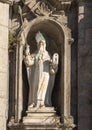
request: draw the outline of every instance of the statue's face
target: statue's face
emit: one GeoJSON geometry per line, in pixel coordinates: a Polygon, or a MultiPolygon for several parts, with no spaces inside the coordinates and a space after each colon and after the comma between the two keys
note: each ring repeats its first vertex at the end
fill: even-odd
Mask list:
{"type": "Polygon", "coordinates": [[[46,50],[46,42],[44,41],[40,41],[37,45],[39,51],[43,51],[46,50]]]}

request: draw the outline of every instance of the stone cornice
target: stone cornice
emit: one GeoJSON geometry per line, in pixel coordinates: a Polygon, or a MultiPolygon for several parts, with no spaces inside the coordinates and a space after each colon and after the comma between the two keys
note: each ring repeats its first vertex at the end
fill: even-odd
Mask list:
{"type": "Polygon", "coordinates": [[[79,2],[92,2],[92,0],[76,0],[79,2]]]}
{"type": "Polygon", "coordinates": [[[0,0],[0,2],[7,3],[8,4],[12,4],[13,0],[0,0]]]}
{"type": "MultiPolygon", "coordinates": [[[[68,10],[70,7],[73,0],[52,0],[52,4],[55,6],[57,10],[68,10]]],[[[50,0],[48,1],[51,2],[50,0]]]]}

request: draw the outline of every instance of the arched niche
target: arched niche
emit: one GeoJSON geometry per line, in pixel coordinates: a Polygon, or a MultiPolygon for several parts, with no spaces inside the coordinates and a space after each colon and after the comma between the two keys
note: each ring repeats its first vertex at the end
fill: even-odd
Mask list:
{"type": "MultiPolygon", "coordinates": [[[[21,44],[22,42],[22,45],[19,53],[22,53],[23,51],[23,46],[25,46],[25,38],[26,40],[26,41],[30,46],[32,54],[34,52],[36,48],[34,47],[36,46],[35,39],[34,40],[35,35],[38,31],[42,31],[43,32],[49,37],[51,46],[50,50],[49,50],[48,46],[47,49],[49,51],[51,51],[51,54],[56,51],[57,52],[59,53],[59,68],[56,77],[55,84],[52,96],[52,101],[55,108],[58,108],[59,114],[62,116],[62,115],[68,118],[70,117],[70,99],[71,91],[70,93],[71,84],[71,80],[70,76],[71,72],[71,44],[72,42],[70,29],[66,26],[63,25],[59,22],[58,21],[51,18],[47,18],[41,17],[43,18],[37,18],[31,21],[25,26],[24,31],[21,35],[22,39],[21,44]],[[25,37],[24,35],[25,33],[25,37]],[[54,44],[54,48],[53,46],[54,44]]],[[[17,88],[17,92],[19,88],[19,96],[17,96],[17,102],[21,105],[17,106],[18,108],[18,112],[15,113],[16,117],[20,118],[21,116],[21,112],[23,111],[23,107],[21,101],[22,103],[24,99],[23,98],[24,95],[22,94],[23,90],[23,84],[20,84],[20,87],[17,88]],[[20,89],[21,87],[22,89],[22,90],[20,89]],[[21,98],[18,98],[19,97],[21,98]],[[17,114],[19,115],[16,115],[17,114]]],[[[19,65],[20,67],[21,69],[22,63],[22,57],[19,65]]],[[[62,122],[66,122],[65,118],[62,117],[62,122]]],[[[22,75],[20,71],[20,77],[22,77],[22,75]]],[[[21,71],[22,69],[24,71],[22,67],[21,71]]],[[[20,79],[23,80],[22,78],[20,79]]],[[[25,106],[25,103],[24,104],[25,106]]]]}
{"type": "MultiPolygon", "coordinates": [[[[61,61],[62,57],[61,59],[62,53],[62,46],[64,42],[64,34],[62,30],[60,29],[59,25],[57,26],[58,25],[54,22],[48,19],[43,19],[45,20],[39,21],[35,23],[31,26],[32,23],[29,23],[29,26],[28,24],[26,29],[25,27],[25,36],[27,44],[31,45],[30,46],[30,52],[33,53],[35,52],[37,48],[36,49],[37,44],[35,40],[35,37],[36,33],[40,31],[41,32],[45,34],[46,36],[47,49],[50,55],[54,55],[52,54],[57,53],[59,54],[59,62],[58,71],[56,75],[54,86],[53,92],[52,95],[52,104],[55,108],[58,114],[59,112],[60,114],[61,106],[61,95],[60,97],[61,93],[61,61]]],[[[26,82],[26,78],[25,76],[24,78],[25,80],[22,80],[26,82]]],[[[24,91],[25,93],[25,88],[26,88],[28,87],[24,86],[24,91]]],[[[23,101],[27,100],[27,98],[23,100],[23,101]]],[[[26,75],[26,72],[23,74],[26,75]]],[[[26,97],[25,95],[22,97],[26,97]]],[[[23,67],[24,69],[24,64],[23,67]]],[[[24,84],[26,84],[25,82],[24,84]]]]}

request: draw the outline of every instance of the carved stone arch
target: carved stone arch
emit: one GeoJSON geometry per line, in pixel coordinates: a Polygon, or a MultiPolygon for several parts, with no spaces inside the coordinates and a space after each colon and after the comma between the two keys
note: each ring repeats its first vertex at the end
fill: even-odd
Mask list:
{"type": "MultiPolygon", "coordinates": [[[[40,17],[33,20],[26,25],[24,29],[25,34],[25,38],[26,39],[28,44],[30,44],[33,38],[33,43],[34,41],[34,37],[36,33],[36,32],[41,31],[47,34],[48,34],[49,37],[55,41],[57,46],[58,46],[58,50],[60,55],[60,64],[61,70],[59,71],[61,76],[59,78],[60,84],[60,88],[59,92],[60,92],[59,102],[60,112],[61,116],[64,115],[64,117],[70,118],[70,99],[71,91],[70,93],[71,87],[71,76],[70,78],[71,72],[71,44],[73,41],[71,37],[71,30],[66,26],[65,26],[58,21],[53,19],[53,18],[44,17],[40,17]],[[52,31],[52,35],[51,33],[52,31]]],[[[23,32],[22,34],[22,43],[25,44],[25,40],[23,38],[23,32]]],[[[66,119],[62,117],[62,119],[65,123],[66,121],[66,119]]]]}

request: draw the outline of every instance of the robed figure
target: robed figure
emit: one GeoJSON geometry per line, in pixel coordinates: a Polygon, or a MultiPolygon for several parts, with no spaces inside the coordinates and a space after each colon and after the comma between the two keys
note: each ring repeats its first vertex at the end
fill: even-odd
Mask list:
{"type": "Polygon", "coordinates": [[[30,46],[28,45],[26,45],[24,60],[25,64],[26,64],[28,80],[29,84],[29,96],[28,107],[51,107],[52,105],[51,100],[51,96],[54,84],[55,77],[56,71],[57,73],[58,65],[59,55],[56,53],[54,53],[52,57],[50,55],[46,49],[46,40],[42,34],[43,33],[38,32],[35,37],[37,44],[37,51],[35,53],[31,54],[30,53],[30,46]]]}

